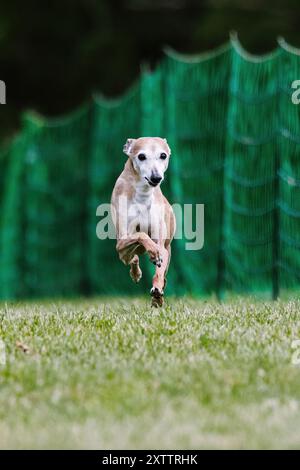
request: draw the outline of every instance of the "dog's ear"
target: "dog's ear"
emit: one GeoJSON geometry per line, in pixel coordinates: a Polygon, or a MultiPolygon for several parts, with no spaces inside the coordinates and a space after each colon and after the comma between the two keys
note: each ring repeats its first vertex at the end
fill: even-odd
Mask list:
{"type": "Polygon", "coordinates": [[[128,156],[130,155],[133,143],[134,143],[135,139],[130,138],[129,137],[123,147],[123,152],[128,156]]]}
{"type": "Polygon", "coordinates": [[[166,144],[168,148],[169,154],[170,156],[171,154],[171,150],[169,146],[166,138],[163,139],[163,140],[166,144]]]}

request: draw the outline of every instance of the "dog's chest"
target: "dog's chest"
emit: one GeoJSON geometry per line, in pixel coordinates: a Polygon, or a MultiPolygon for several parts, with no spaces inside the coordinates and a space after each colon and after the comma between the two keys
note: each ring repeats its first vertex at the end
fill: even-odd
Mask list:
{"type": "Polygon", "coordinates": [[[129,208],[128,219],[130,230],[128,230],[132,233],[137,232],[135,231],[140,231],[148,233],[150,226],[151,222],[150,221],[150,209],[146,209],[146,208],[140,205],[136,204],[132,204],[129,208]]]}
{"type": "Polygon", "coordinates": [[[153,190],[151,188],[150,190],[138,187],[131,201],[129,201],[128,214],[129,233],[135,233],[136,231],[151,234],[153,224],[156,225],[157,223],[155,211],[155,207],[153,194],[153,190]]]}

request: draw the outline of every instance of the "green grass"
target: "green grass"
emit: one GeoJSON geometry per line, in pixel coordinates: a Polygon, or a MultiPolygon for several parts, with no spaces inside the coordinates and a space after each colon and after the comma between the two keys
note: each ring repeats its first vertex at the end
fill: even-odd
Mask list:
{"type": "Polygon", "coordinates": [[[7,448],[225,448],[300,448],[300,367],[292,364],[292,341],[300,338],[300,301],[256,302],[245,298],[221,305],[213,301],[179,300],[171,299],[164,309],[151,311],[148,299],[96,299],[92,301],[28,303],[2,305],[0,309],[0,335],[6,347],[6,365],[0,365],[0,448],[7,448]],[[17,341],[27,344],[30,349],[26,354],[16,345],[17,341]]]}

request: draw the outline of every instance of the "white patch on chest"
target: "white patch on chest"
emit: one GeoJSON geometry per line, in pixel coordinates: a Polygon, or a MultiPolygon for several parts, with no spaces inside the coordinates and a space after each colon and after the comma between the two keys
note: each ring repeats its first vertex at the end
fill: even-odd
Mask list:
{"type": "Polygon", "coordinates": [[[150,225],[151,227],[151,207],[153,203],[153,189],[146,183],[142,182],[138,182],[135,188],[135,193],[132,199],[129,203],[128,212],[128,230],[129,234],[134,234],[136,231],[148,233],[151,231],[150,225]]]}
{"type": "Polygon", "coordinates": [[[159,239],[162,235],[162,229],[164,217],[163,216],[163,207],[155,202],[154,193],[154,189],[150,187],[147,183],[139,182],[136,186],[134,195],[128,206],[128,233],[132,234],[136,232],[144,232],[150,236],[155,241],[159,239]]]}

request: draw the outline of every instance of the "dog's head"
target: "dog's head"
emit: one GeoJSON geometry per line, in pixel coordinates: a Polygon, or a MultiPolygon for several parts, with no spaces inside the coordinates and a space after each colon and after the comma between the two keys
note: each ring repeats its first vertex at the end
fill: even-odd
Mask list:
{"type": "Polygon", "coordinates": [[[140,177],[145,179],[150,186],[157,186],[163,181],[165,172],[168,166],[170,156],[171,152],[166,139],[158,137],[143,137],[136,139],[127,139],[127,141],[123,148],[124,153],[131,159],[134,169],[140,177]]]}

